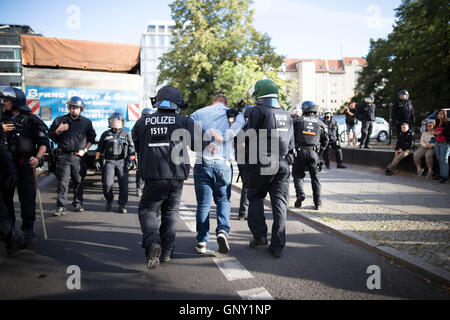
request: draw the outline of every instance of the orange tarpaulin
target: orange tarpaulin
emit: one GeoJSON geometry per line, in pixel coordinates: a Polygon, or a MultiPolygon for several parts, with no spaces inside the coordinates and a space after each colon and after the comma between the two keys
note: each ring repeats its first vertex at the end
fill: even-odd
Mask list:
{"type": "Polygon", "coordinates": [[[140,46],[136,45],[119,44],[67,39],[52,38],[28,35],[21,35],[22,65],[27,66],[58,67],[63,68],[93,70],[97,70],[117,72],[130,72],[138,67],[140,60],[140,46]]]}

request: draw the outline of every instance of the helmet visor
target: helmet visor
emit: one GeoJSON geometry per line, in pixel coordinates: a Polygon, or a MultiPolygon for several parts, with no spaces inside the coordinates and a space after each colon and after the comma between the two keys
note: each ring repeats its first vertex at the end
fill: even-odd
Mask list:
{"type": "Polygon", "coordinates": [[[109,124],[112,129],[122,129],[124,125],[123,121],[117,118],[113,118],[109,119],[109,124]]]}

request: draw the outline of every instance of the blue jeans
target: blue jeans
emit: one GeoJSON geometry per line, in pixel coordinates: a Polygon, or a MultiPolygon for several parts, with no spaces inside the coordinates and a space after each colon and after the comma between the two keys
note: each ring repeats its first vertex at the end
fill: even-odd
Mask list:
{"type": "Polygon", "coordinates": [[[450,147],[448,143],[438,142],[434,144],[434,147],[436,155],[439,165],[439,169],[440,177],[445,178],[443,179],[448,179],[449,175],[449,162],[448,164],[449,149],[450,147]]]}
{"type": "Polygon", "coordinates": [[[210,226],[209,221],[209,214],[213,197],[216,205],[217,225],[216,234],[222,230],[229,234],[230,230],[229,217],[230,219],[230,204],[229,195],[232,178],[232,172],[231,165],[227,165],[224,161],[208,161],[204,160],[203,164],[196,164],[194,167],[194,180],[197,205],[196,218],[197,242],[208,242],[210,226]]]}

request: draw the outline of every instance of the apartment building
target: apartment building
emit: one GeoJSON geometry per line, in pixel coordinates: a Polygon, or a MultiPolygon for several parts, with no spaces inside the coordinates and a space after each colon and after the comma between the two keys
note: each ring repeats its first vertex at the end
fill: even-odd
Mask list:
{"type": "Polygon", "coordinates": [[[326,109],[337,110],[354,95],[359,73],[362,69],[366,62],[363,58],[347,57],[340,60],[306,59],[285,59],[284,64],[284,68],[287,79],[297,79],[298,87],[293,88],[291,95],[292,106],[298,106],[304,101],[311,100],[317,103],[322,111],[326,109]]]}

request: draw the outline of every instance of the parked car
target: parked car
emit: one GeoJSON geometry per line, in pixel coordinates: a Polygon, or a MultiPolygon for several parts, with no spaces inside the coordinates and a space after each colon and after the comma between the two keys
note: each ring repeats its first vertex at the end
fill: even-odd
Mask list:
{"type": "MultiPolygon", "coordinates": [[[[426,127],[426,123],[430,121],[435,121],[436,117],[437,111],[436,111],[432,113],[421,122],[420,133],[422,133],[425,131],[426,127]]],[[[450,108],[446,108],[444,109],[447,113],[447,118],[450,118],[450,108]]]]}
{"type": "MultiPolygon", "coordinates": [[[[369,139],[375,139],[380,142],[386,142],[389,137],[389,123],[385,119],[380,117],[376,117],[375,121],[373,122],[373,126],[372,133],[369,139]]],[[[345,122],[345,116],[334,116],[334,118],[338,123],[339,127],[340,141],[345,143],[347,140],[346,128],[347,129],[345,122]]],[[[357,138],[359,140],[361,136],[361,122],[357,120],[355,129],[357,138]]]]}

